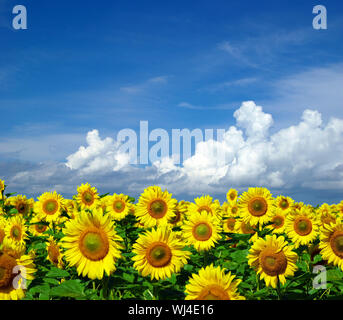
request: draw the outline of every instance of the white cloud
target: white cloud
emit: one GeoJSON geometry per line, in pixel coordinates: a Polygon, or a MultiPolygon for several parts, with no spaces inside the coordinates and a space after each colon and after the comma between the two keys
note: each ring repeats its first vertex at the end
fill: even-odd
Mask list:
{"type": "Polygon", "coordinates": [[[93,130],[87,133],[87,139],[88,147],[81,146],[77,152],[68,156],[66,166],[71,169],[75,170],[79,170],[83,173],[90,173],[98,171],[117,171],[126,166],[129,162],[129,158],[128,154],[121,153],[119,150],[120,144],[109,137],[102,140],[100,139],[98,130],[93,130]]]}
{"type": "Polygon", "coordinates": [[[318,111],[306,109],[299,122],[271,134],[269,130],[273,123],[272,116],[251,101],[243,103],[239,109],[235,111],[236,125],[228,128],[221,141],[208,140],[197,144],[194,155],[180,166],[175,164],[172,158],[166,158],[143,168],[130,165],[128,156],[120,152],[118,143],[110,137],[101,139],[97,130],[90,131],[87,136],[87,146],[82,146],[74,153],[68,156],[66,164],[42,164],[34,166],[19,166],[19,170],[9,170],[10,176],[5,178],[14,191],[23,190],[23,186],[28,185],[31,192],[41,192],[53,188],[61,192],[75,193],[76,186],[83,182],[88,181],[104,192],[122,192],[138,196],[147,185],[157,184],[168,189],[177,196],[196,195],[207,193],[214,195],[223,195],[231,186],[243,190],[251,186],[264,186],[283,194],[298,193],[318,202],[323,200],[314,197],[323,196],[329,198],[339,194],[343,187],[343,119],[332,118],[325,123],[318,111]]]}

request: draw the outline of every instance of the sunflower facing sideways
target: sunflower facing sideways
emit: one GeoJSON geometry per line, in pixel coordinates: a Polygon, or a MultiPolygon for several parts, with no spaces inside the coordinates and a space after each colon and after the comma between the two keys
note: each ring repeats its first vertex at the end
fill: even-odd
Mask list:
{"type": "Polygon", "coordinates": [[[177,203],[177,204],[175,212],[175,216],[174,216],[169,220],[169,224],[173,227],[182,226],[185,216],[187,212],[188,204],[190,204],[183,200],[177,203]]]}
{"type": "Polygon", "coordinates": [[[194,198],[194,204],[193,202],[189,204],[188,209],[187,216],[191,216],[198,213],[205,212],[209,215],[214,217],[217,221],[220,221],[222,216],[222,211],[219,203],[215,201],[214,202],[212,197],[208,195],[205,196],[194,198]]]}
{"type": "Polygon", "coordinates": [[[4,181],[0,179],[0,200],[3,199],[3,195],[5,188],[5,181],[4,181]]]}
{"type": "Polygon", "coordinates": [[[198,251],[206,251],[215,246],[216,242],[222,238],[220,232],[222,231],[221,227],[215,217],[205,211],[200,212],[202,213],[195,213],[189,216],[187,221],[186,219],[182,227],[183,236],[187,244],[192,245],[198,251]]]}
{"type": "Polygon", "coordinates": [[[36,270],[33,261],[33,257],[31,254],[25,255],[23,248],[18,247],[14,247],[8,242],[5,239],[0,250],[0,300],[18,300],[24,298],[25,294],[26,284],[26,280],[33,280],[34,278],[33,274],[34,274],[36,270]]]}
{"type": "Polygon", "coordinates": [[[285,284],[286,280],[286,277],[293,276],[297,268],[296,264],[297,258],[297,254],[292,250],[293,246],[288,245],[283,236],[278,237],[275,235],[267,235],[265,239],[261,238],[257,238],[249,251],[248,257],[248,264],[259,274],[261,279],[264,279],[267,287],[270,286],[277,288],[278,278],[281,284],[285,284]]]}
{"type": "Polygon", "coordinates": [[[34,204],[34,200],[32,199],[27,199],[25,195],[16,195],[18,196],[6,198],[9,204],[17,209],[18,213],[24,216],[27,216],[33,208],[34,204]]]}
{"type": "Polygon", "coordinates": [[[43,220],[38,216],[36,215],[31,219],[30,224],[29,230],[32,235],[37,236],[46,236],[45,231],[49,230],[49,226],[47,222],[43,220]]]}
{"type": "Polygon", "coordinates": [[[51,235],[47,240],[46,244],[47,256],[47,260],[48,260],[57,267],[60,268],[64,267],[63,266],[63,259],[62,261],[63,255],[61,251],[61,246],[57,242],[51,235]]]}
{"type": "Polygon", "coordinates": [[[76,189],[78,193],[76,197],[76,200],[78,204],[81,208],[82,210],[87,209],[91,210],[92,209],[97,207],[98,206],[98,202],[100,198],[96,188],[91,186],[89,183],[85,183],[87,184],[83,184],[76,189]]]}
{"type": "Polygon", "coordinates": [[[241,218],[246,222],[250,223],[250,225],[257,225],[261,230],[264,223],[269,222],[272,215],[273,201],[274,201],[271,194],[268,189],[264,188],[249,188],[248,191],[244,192],[240,197],[238,201],[238,206],[241,218]]]}
{"type": "Polygon", "coordinates": [[[72,266],[76,266],[78,274],[91,279],[102,279],[104,274],[109,275],[116,270],[115,262],[121,257],[120,251],[123,247],[121,243],[123,240],[116,232],[110,215],[103,215],[102,209],[93,209],[92,212],[83,211],[74,219],[67,221],[62,231],[65,235],[62,239],[62,246],[65,250],[64,255],[68,263],[72,266]]]}
{"type": "Polygon", "coordinates": [[[48,192],[44,193],[39,197],[37,202],[35,202],[34,207],[34,211],[43,221],[43,219],[48,222],[52,222],[57,221],[60,216],[64,204],[64,200],[62,196],[60,195],[55,191],[53,192],[48,192]]]}
{"type": "Polygon", "coordinates": [[[145,228],[149,228],[158,225],[167,225],[170,220],[175,216],[177,202],[167,190],[163,191],[159,186],[153,186],[146,188],[139,198],[138,202],[136,206],[135,214],[140,224],[144,225],[145,228]]]}
{"type": "Polygon", "coordinates": [[[316,239],[319,234],[319,222],[316,218],[311,210],[304,205],[300,210],[296,210],[288,214],[286,219],[285,228],[288,237],[291,239],[297,249],[301,245],[308,245],[316,239]]]}
{"type": "Polygon", "coordinates": [[[133,246],[133,251],[136,255],[132,259],[134,262],[134,268],[140,272],[143,277],[150,275],[151,280],[156,279],[156,280],[168,278],[174,273],[178,273],[185,264],[187,264],[187,260],[191,253],[188,251],[183,250],[184,244],[176,234],[167,226],[163,226],[141,234],[133,246]]]}
{"type": "Polygon", "coordinates": [[[114,194],[111,196],[107,196],[105,202],[106,200],[106,211],[111,215],[113,219],[119,221],[125,218],[129,213],[129,211],[131,204],[129,201],[129,197],[126,195],[122,194],[116,195],[118,194],[114,194]]]}
{"type": "Polygon", "coordinates": [[[270,222],[273,224],[266,226],[267,229],[271,229],[273,233],[277,234],[281,234],[285,232],[285,226],[286,218],[286,214],[284,210],[277,207],[273,209],[273,214],[271,217],[270,222]]]}
{"type": "Polygon", "coordinates": [[[214,267],[212,264],[199,270],[198,274],[193,274],[185,288],[185,292],[186,296],[185,300],[245,300],[245,297],[241,296],[237,290],[238,285],[240,284],[242,280],[234,278],[236,277],[230,273],[225,274],[225,269],[218,267],[214,267]]]}
{"type": "Polygon", "coordinates": [[[336,223],[325,224],[321,231],[319,249],[321,249],[320,253],[323,259],[329,261],[327,262],[332,264],[339,267],[343,272],[343,224],[340,220],[336,223]]]}

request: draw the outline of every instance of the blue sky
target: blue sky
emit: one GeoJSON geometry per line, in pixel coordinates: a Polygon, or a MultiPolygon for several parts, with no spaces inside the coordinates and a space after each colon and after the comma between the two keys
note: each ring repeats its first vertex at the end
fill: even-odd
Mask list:
{"type": "MultiPolygon", "coordinates": [[[[15,0],[0,1],[0,104],[1,120],[0,150],[1,176],[10,183],[11,191],[25,192],[36,196],[45,187],[61,188],[62,182],[49,185],[47,180],[37,181],[36,188],[18,183],[18,174],[26,172],[43,163],[46,169],[62,163],[84,143],[88,132],[97,128],[101,137],[115,137],[116,132],[124,128],[138,129],[140,120],[148,120],[150,128],[163,128],[167,130],[174,128],[228,128],[235,123],[234,113],[244,101],[253,101],[274,118],[270,130],[271,134],[299,123],[305,109],[318,110],[325,124],[332,117],[343,119],[342,93],[340,89],[343,61],[343,3],[339,1],[147,1],[20,1],[26,6],[28,15],[28,30],[16,30],[12,29],[12,7],[17,4],[15,0]],[[314,30],[312,8],[318,4],[326,5],[328,15],[328,30],[314,30]]],[[[322,188],[316,189],[325,201],[338,201],[342,190],[322,188]]],[[[297,191],[308,201],[316,200],[312,189],[305,188],[297,191]]],[[[101,191],[120,192],[118,186],[109,184],[100,187],[101,191]]],[[[103,180],[93,175],[82,177],[94,182],[103,180]]],[[[125,191],[137,193],[138,188],[125,186],[125,191]]],[[[182,197],[188,192],[175,190],[182,197]]],[[[217,196],[223,197],[221,190],[217,196]]]]}

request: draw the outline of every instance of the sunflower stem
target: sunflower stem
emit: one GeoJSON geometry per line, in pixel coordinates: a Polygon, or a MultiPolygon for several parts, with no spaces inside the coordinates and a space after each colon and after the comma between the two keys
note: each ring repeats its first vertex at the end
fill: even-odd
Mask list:
{"type": "Polygon", "coordinates": [[[281,290],[279,276],[277,276],[277,290],[278,300],[282,300],[281,290]]]}

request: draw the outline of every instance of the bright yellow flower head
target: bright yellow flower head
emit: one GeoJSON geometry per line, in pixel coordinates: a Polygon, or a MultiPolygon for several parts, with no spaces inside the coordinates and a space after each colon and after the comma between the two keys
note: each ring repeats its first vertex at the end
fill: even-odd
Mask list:
{"type": "Polygon", "coordinates": [[[156,186],[153,186],[146,188],[139,198],[138,202],[136,206],[135,214],[140,223],[144,225],[144,227],[148,228],[163,225],[167,225],[170,220],[175,216],[176,212],[177,200],[173,198],[171,194],[166,190],[162,191],[160,187],[156,186]]]}
{"type": "Polygon", "coordinates": [[[183,250],[185,245],[175,233],[167,226],[163,226],[156,229],[152,229],[152,230],[140,235],[133,247],[133,251],[136,255],[132,259],[134,262],[134,267],[145,277],[149,275],[151,279],[162,279],[169,278],[174,273],[178,273],[186,263],[191,253],[183,250]]]}
{"type": "Polygon", "coordinates": [[[20,247],[12,246],[10,242],[4,241],[2,248],[0,251],[0,300],[18,300],[24,298],[25,294],[27,280],[32,280],[34,279],[33,275],[36,270],[33,261],[33,257],[31,254],[25,255],[24,250],[20,247]]]}
{"type": "Polygon", "coordinates": [[[192,245],[198,251],[208,250],[212,247],[214,247],[216,242],[222,238],[220,233],[222,230],[218,220],[213,216],[205,211],[200,212],[202,213],[195,213],[189,216],[187,221],[186,219],[182,227],[183,236],[187,244],[192,245]]]}
{"type": "Polygon", "coordinates": [[[11,245],[16,246],[21,246],[25,245],[25,241],[28,237],[26,231],[27,231],[27,227],[26,227],[24,218],[20,215],[17,215],[7,219],[5,229],[6,237],[11,245]]]}
{"type": "Polygon", "coordinates": [[[34,206],[34,210],[37,215],[43,220],[47,221],[48,222],[52,222],[57,221],[60,216],[60,213],[61,215],[64,204],[64,200],[62,196],[55,191],[53,192],[48,192],[44,193],[39,197],[37,202],[35,202],[34,206]]]}
{"type": "Polygon", "coordinates": [[[65,250],[64,256],[71,266],[76,266],[78,274],[91,279],[102,279],[104,274],[109,275],[116,270],[115,262],[121,257],[120,249],[122,249],[121,243],[123,240],[116,232],[110,215],[103,215],[103,211],[99,209],[93,209],[92,212],[84,211],[80,213],[76,219],[71,219],[65,223],[65,228],[63,228],[64,238],[62,238],[62,245],[65,250]]]}
{"type": "Polygon", "coordinates": [[[33,208],[34,204],[34,199],[27,199],[25,195],[18,195],[16,196],[7,198],[7,203],[16,208],[19,214],[26,216],[30,213],[33,208]]]}
{"type": "Polygon", "coordinates": [[[271,229],[273,233],[277,234],[281,234],[285,232],[285,227],[286,217],[287,211],[284,210],[279,207],[275,207],[275,209],[273,209],[273,213],[270,220],[273,223],[265,228],[271,229]]]}
{"type": "Polygon", "coordinates": [[[237,202],[238,196],[238,191],[235,189],[230,189],[227,193],[226,197],[228,202],[232,204],[235,204],[237,202]]]}
{"type": "Polygon", "coordinates": [[[62,257],[63,259],[63,253],[62,253],[60,244],[57,243],[51,235],[47,240],[46,242],[47,256],[47,260],[48,260],[57,267],[59,268],[63,268],[63,262],[62,257]]]}
{"type": "Polygon", "coordinates": [[[262,225],[270,221],[272,215],[273,203],[273,199],[271,194],[268,189],[264,188],[249,188],[248,191],[243,193],[240,197],[238,201],[238,205],[240,214],[242,219],[247,222],[251,225],[258,225],[262,229],[262,225]]]}
{"type": "Polygon", "coordinates": [[[100,198],[96,188],[91,186],[89,183],[85,183],[87,184],[83,184],[76,189],[78,193],[76,197],[76,200],[78,204],[81,208],[82,210],[86,209],[90,209],[90,210],[97,207],[98,206],[98,202],[100,198]]]}
{"type": "Polygon", "coordinates": [[[114,194],[111,196],[107,196],[105,201],[106,203],[106,211],[111,215],[113,219],[118,221],[123,219],[129,214],[130,206],[131,208],[131,203],[129,202],[129,198],[127,195],[121,194],[114,194]]]}
{"type": "Polygon", "coordinates": [[[225,274],[225,270],[220,267],[214,267],[212,263],[211,265],[206,267],[199,270],[198,274],[193,274],[185,288],[186,300],[245,300],[245,297],[240,295],[237,289],[242,280],[234,278],[236,277],[230,273],[225,274]]]}
{"type": "Polygon", "coordinates": [[[5,189],[5,181],[0,179],[0,199],[3,199],[3,192],[5,189]]]}
{"type": "Polygon", "coordinates": [[[286,214],[291,211],[293,210],[294,204],[294,200],[289,197],[282,196],[278,196],[275,200],[274,203],[275,207],[281,210],[286,214]]]}
{"type": "Polygon", "coordinates": [[[174,216],[169,220],[169,224],[173,227],[180,226],[182,226],[184,220],[187,212],[187,210],[189,203],[183,200],[177,203],[177,204],[175,212],[175,216],[174,216]]]}
{"type": "Polygon", "coordinates": [[[325,224],[321,232],[320,238],[320,242],[319,247],[321,250],[320,254],[321,254],[323,259],[327,260],[329,264],[330,263],[339,267],[343,272],[343,224],[340,220],[336,223],[325,224]]]}
{"type": "Polygon", "coordinates": [[[300,210],[296,210],[288,214],[286,219],[285,230],[289,238],[291,239],[297,249],[301,245],[307,245],[311,243],[316,239],[319,234],[319,223],[312,211],[308,207],[304,206],[300,210]]]}
{"type": "Polygon", "coordinates": [[[188,207],[188,210],[187,215],[190,216],[203,212],[204,212],[215,218],[218,221],[220,221],[222,217],[222,210],[219,202],[217,201],[213,201],[212,197],[208,195],[205,196],[194,198],[194,203],[190,203],[188,207]]]}
{"type": "Polygon", "coordinates": [[[286,280],[286,277],[293,276],[297,268],[296,264],[297,258],[297,254],[292,250],[293,246],[288,245],[283,236],[278,237],[275,235],[267,235],[265,239],[261,238],[257,238],[250,249],[248,257],[248,263],[260,276],[260,278],[265,280],[266,286],[271,286],[276,289],[278,278],[281,284],[285,284],[286,280]]]}

